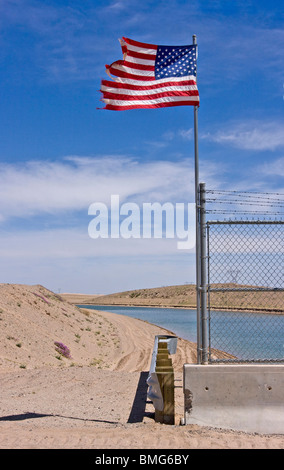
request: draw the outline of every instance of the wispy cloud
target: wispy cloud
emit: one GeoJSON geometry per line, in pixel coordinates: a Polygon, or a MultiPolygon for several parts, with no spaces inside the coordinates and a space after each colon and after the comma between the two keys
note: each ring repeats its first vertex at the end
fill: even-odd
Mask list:
{"type": "Polygon", "coordinates": [[[32,230],[21,231],[17,233],[10,234],[0,233],[0,255],[2,259],[27,259],[34,260],[42,258],[54,259],[59,258],[114,257],[112,256],[121,257],[125,256],[138,257],[145,255],[149,255],[161,256],[177,254],[179,252],[177,248],[177,240],[166,238],[155,239],[131,238],[127,239],[121,238],[117,239],[105,238],[92,239],[89,237],[87,227],[84,229],[62,229],[32,230]]]}
{"type": "Polygon", "coordinates": [[[104,7],[106,11],[115,11],[119,12],[122,10],[124,10],[129,7],[128,2],[126,1],[113,1],[108,5],[104,7]]]}
{"type": "Polygon", "coordinates": [[[258,172],[264,176],[267,177],[267,176],[284,177],[284,157],[280,157],[274,161],[271,161],[261,165],[258,168],[258,172]]]}
{"type": "MultiPolygon", "coordinates": [[[[157,43],[174,43],[191,42],[187,25],[192,24],[200,42],[200,78],[201,84],[214,79],[218,80],[220,75],[238,80],[253,68],[261,73],[282,74],[282,57],[283,29],[270,27],[264,16],[259,23],[254,22],[254,13],[247,11],[244,17],[223,16],[222,9],[209,8],[198,1],[192,1],[187,5],[178,1],[162,2],[115,1],[94,5],[89,3],[82,8],[79,2],[72,5],[38,2],[34,0],[5,0],[0,7],[2,31],[8,31],[10,26],[16,28],[18,34],[22,34],[23,43],[29,38],[28,47],[33,61],[54,80],[93,80],[100,77],[105,61],[116,60],[119,47],[117,40],[121,35],[129,35],[138,40],[157,43]],[[175,11],[175,24],[179,25],[178,31],[172,27],[172,11],[175,11]],[[102,41],[102,28],[105,34],[102,41]]],[[[10,42],[5,40],[5,33],[1,38],[5,50],[9,50],[10,42]]]]}
{"type": "Polygon", "coordinates": [[[284,146],[284,123],[267,121],[268,122],[258,121],[246,121],[244,122],[238,123],[225,126],[222,130],[217,130],[213,133],[202,134],[201,138],[210,141],[246,150],[259,151],[263,151],[268,150],[273,151],[284,146]]]}
{"type": "Polygon", "coordinates": [[[41,78],[58,81],[79,80],[86,80],[95,79],[99,70],[99,65],[97,61],[97,55],[105,46],[105,42],[100,41],[97,32],[99,25],[99,20],[94,8],[88,7],[84,9],[65,5],[46,4],[32,0],[22,2],[18,0],[5,0],[0,7],[0,12],[2,25],[2,50],[10,51],[16,61],[21,60],[23,52],[29,56],[27,63],[37,67],[41,72],[41,78]],[[23,45],[21,49],[15,49],[9,34],[11,26],[16,33],[17,37],[21,36],[23,45]]]}
{"type": "MultiPolygon", "coordinates": [[[[133,202],[141,205],[145,202],[172,202],[194,202],[195,175],[194,170],[194,160],[189,158],[175,161],[139,161],[124,155],[80,156],[67,156],[60,161],[31,161],[16,165],[8,164],[0,165],[1,176],[0,195],[1,200],[0,217],[1,226],[5,228],[5,223],[18,218],[30,222],[30,230],[36,222],[36,218],[48,218],[48,226],[66,226],[74,213],[75,220],[82,216],[87,218],[89,205],[95,202],[101,202],[109,206],[111,201],[111,195],[119,195],[120,203],[133,202]]],[[[224,189],[268,191],[279,191],[283,186],[283,172],[284,164],[283,157],[272,158],[268,155],[266,163],[257,161],[253,163],[249,161],[251,172],[241,166],[237,177],[235,168],[233,188],[232,187],[232,173],[230,160],[221,164],[215,159],[200,159],[200,181],[205,181],[208,189],[224,189]]],[[[261,146],[250,137],[246,143],[246,149],[264,149],[264,142],[261,146]]],[[[236,145],[235,139],[229,141],[230,145],[236,145]]]]}
{"type": "Polygon", "coordinates": [[[188,128],[190,129],[180,129],[182,130],[178,131],[178,135],[182,137],[185,140],[192,140],[194,136],[193,132],[193,128],[188,128]]]}
{"type": "MultiPolygon", "coordinates": [[[[139,162],[128,157],[116,155],[117,156],[87,157],[70,156],[60,161],[32,161],[19,165],[1,164],[1,184],[0,188],[1,208],[0,213],[3,219],[8,219],[12,217],[31,217],[46,214],[60,214],[73,211],[80,211],[87,212],[89,205],[94,202],[103,202],[109,205],[111,194],[118,194],[122,203],[128,200],[138,202],[145,201],[166,202],[194,202],[194,168],[193,161],[186,160],[174,162],[168,161],[139,162]]],[[[212,163],[205,166],[203,171],[210,181],[214,179],[217,186],[219,177],[220,169],[217,164],[212,163]]]]}

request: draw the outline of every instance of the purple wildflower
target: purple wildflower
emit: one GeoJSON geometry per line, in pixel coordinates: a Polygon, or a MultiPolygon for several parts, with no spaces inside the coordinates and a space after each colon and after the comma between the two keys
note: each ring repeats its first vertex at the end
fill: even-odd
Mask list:
{"type": "Polygon", "coordinates": [[[45,299],[45,297],[34,292],[33,291],[34,295],[35,295],[40,298],[45,302],[48,304],[50,303],[46,300],[48,299],[45,299]]]}
{"type": "Polygon", "coordinates": [[[69,348],[67,346],[60,342],[54,342],[56,348],[55,348],[58,353],[65,357],[69,359],[71,359],[71,354],[69,348]]]}

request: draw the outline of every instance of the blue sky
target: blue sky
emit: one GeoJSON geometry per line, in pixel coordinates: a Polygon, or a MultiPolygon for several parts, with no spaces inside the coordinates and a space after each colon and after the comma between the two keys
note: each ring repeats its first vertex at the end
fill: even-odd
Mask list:
{"type": "Polygon", "coordinates": [[[106,293],[130,289],[195,282],[195,259],[193,250],[178,250],[176,240],[138,239],[91,239],[87,233],[91,218],[87,210],[93,202],[110,203],[111,195],[118,194],[121,202],[185,202],[194,202],[194,166],[193,107],[183,107],[115,112],[96,109],[103,106],[99,91],[101,79],[106,78],[105,65],[122,58],[118,38],[125,36],[139,41],[165,45],[192,44],[192,34],[197,34],[198,50],[198,86],[200,95],[199,138],[200,179],[205,181],[208,189],[239,190],[283,193],[284,159],[283,98],[284,94],[283,55],[284,38],[283,25],[283,9],[279,1],[186,1],[182,0],[148,1],[66,1],[0,0],[0,66],[1,70],[0,133],[1,208],[0,221],[1,282],[39,284],[58,292],[106,293]]]}

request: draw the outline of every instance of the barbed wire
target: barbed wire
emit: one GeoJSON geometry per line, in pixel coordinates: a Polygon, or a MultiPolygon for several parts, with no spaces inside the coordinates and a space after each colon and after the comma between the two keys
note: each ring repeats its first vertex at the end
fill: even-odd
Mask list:
{"type": "Polygon", "coordinates": [[[239,215],[248,215],[258,217],[262,216],[267,217],[268,215],[271,217],[283,217],[284,213],[281,209],[284,209],[284,194],[280,193],[262,192],[227,190],[206,189],[205,193],[211,196],[206,199],[206,208],[205,212],[208,214],[229,214],[234,216],[239,215]],[[228,210],[223,206],[228,205],[228,210]],[[244,205],[248,210],[243,209],[244,205]],[[234,208],[229,206],[235,206],[234,208]]]}
{"type": "Polygon", "coordinates": [[[284,212],[278,212],[274,211],[273,213],[269,211],[246,211],[230,210],[232,211],[226,210],[219,210],[211,209],[213,210],[208,209],[204,211],[206,212],[205,213],[230,213],[246,214],[265,215],[269,214],[270,215],[284,215],[284,212]]]}
{"type": "Polygon", "coordinates": [[[211,193],[233,193],[238,195],[243,194],[252,194],[252,195],[256,194],[269,195],[280,196],[284,197],[284,193],[279,193],[263,192],[259,191],[259,192],[250,191],[246,191],[242,190],[243,191],[233,190],[214,190],[206,189],[206,191],[204,192],[211,193]]]}
{"type": "Polygon", "coordinates": [[[230,204],[247,205],[251,205],[255,206],[256,204],[259,206],[269,206],[273,207],[274,206],[284,208],[284,202],[283,200],[283,205],[279,203],[272,203],[269,201],[262,203],[243,200],[239,201],[222,200],[218,199],[206,199],[206,203],[211,203],[230,204]]]}

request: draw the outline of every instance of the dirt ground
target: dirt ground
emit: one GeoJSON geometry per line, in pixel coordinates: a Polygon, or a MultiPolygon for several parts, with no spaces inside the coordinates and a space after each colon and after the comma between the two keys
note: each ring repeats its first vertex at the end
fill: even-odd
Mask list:
{"type": "Polygon", "coordinates": [[[1,387],[0,410],[0,449],[284,449],[284,435],[261,435],[190,425],[182,426],[179,421],[183,416],[183,386],[182,369],[184,363],[196,363],[195,344],[179,339],[177,352],[173,357],[175,373],[175,404],[176,424],[171,426],[154,422],[154,407],[147,397],[146,379],[148,375],[155,335],[169,332],[143,321],[106,312],[81,310],[65,301],[55,294],[41,286],[2,284],[0,288],[0,377],[1,387]],[[54,342],[61,343],[66,349],[59,349],[54,342]],[[69,358],[63,355],[68,350],[69,358]]]}

